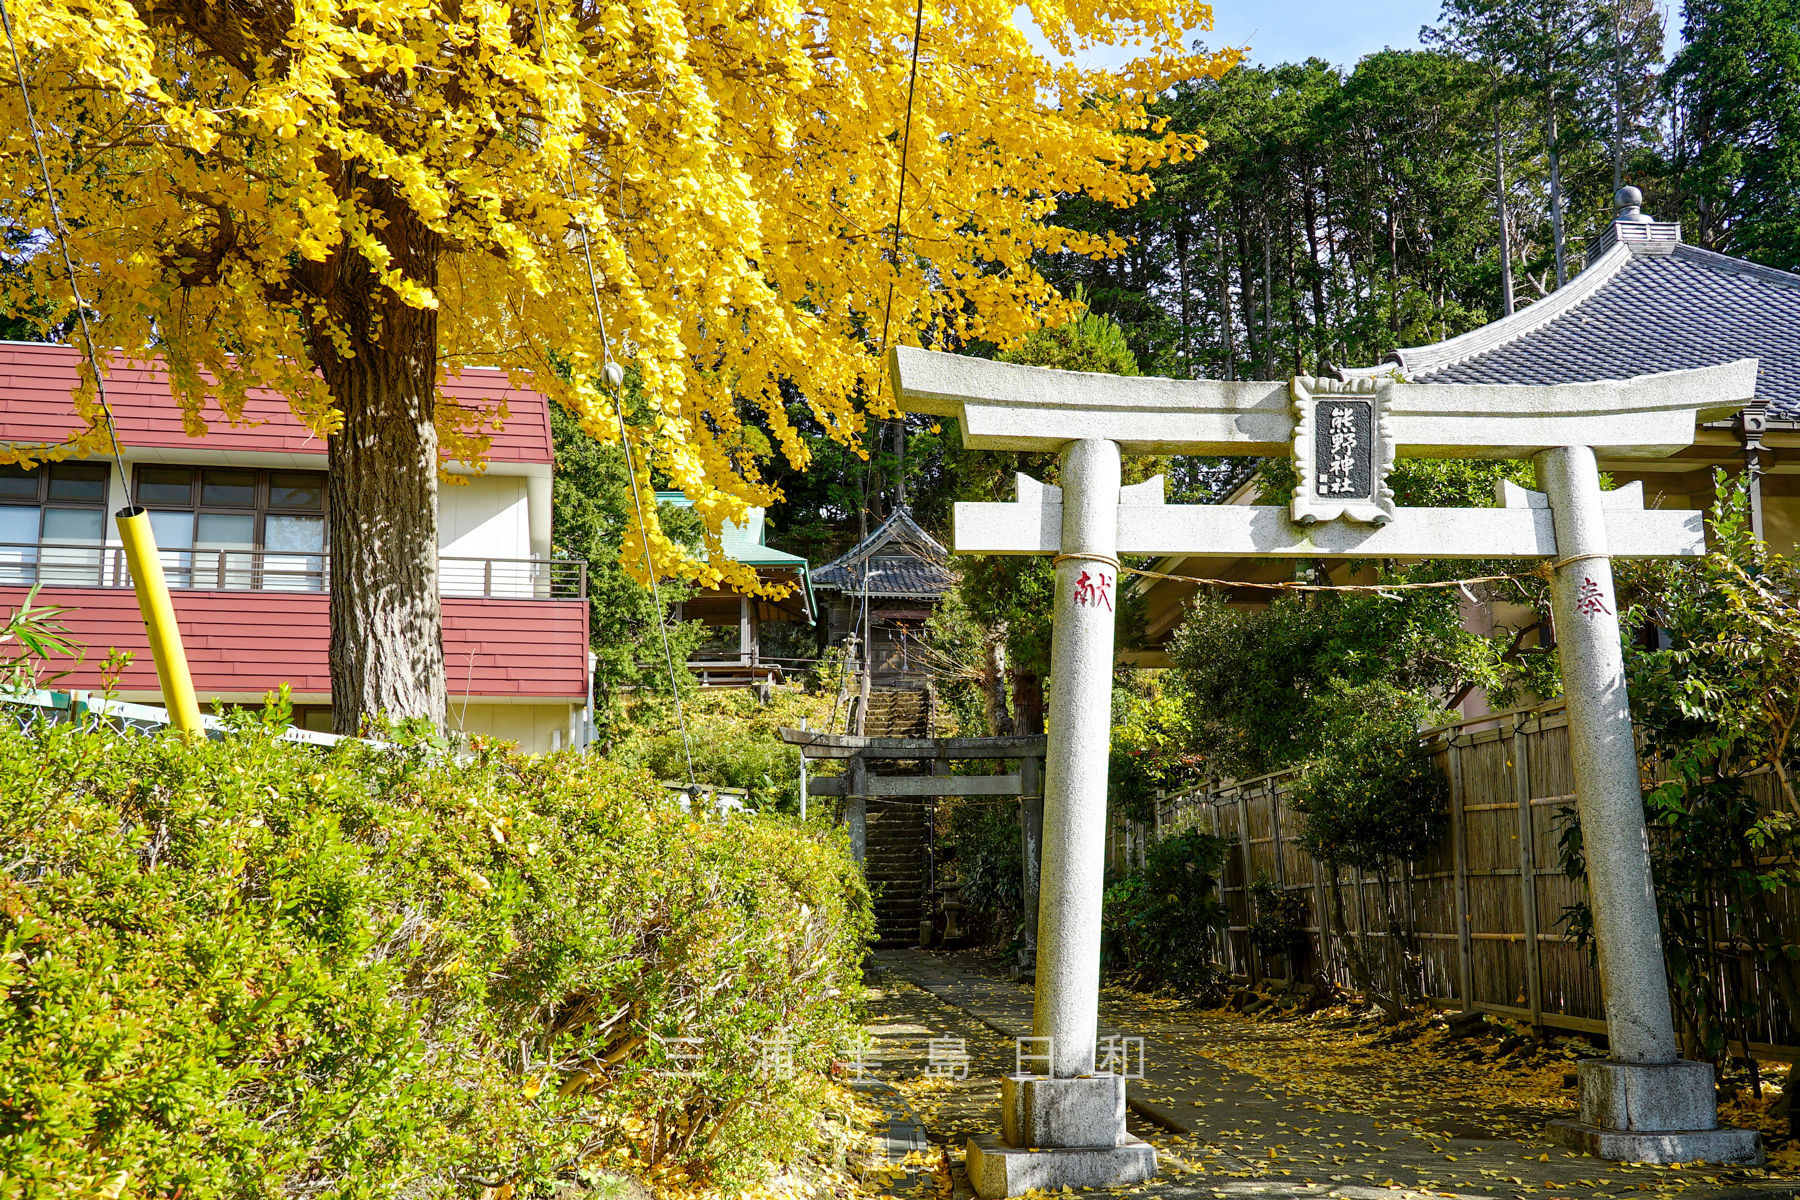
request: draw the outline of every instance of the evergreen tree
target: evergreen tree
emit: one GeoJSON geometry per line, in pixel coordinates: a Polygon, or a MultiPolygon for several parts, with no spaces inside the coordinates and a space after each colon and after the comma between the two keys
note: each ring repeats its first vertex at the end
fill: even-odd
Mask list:
{"type": "MultiPolygon", "coordinates": [[[[641,561],[633,573],[621,559],[622,545],[635,522],[638,503],[657,508],[653,493],[634,494],[621,447],[602,443],[585,433],[578,419],[558,404],[549,405],[555,451],[552,544],[555,557],[586,560],[590,614],[590,645],[595,654],[594,676],[596,715],[604,739],[620,714],[618,702],[622,689],[635,686],[647,695],[669,695],[669,661],[677,664],[676,686],[692,687],[692,676],[681,666],[702,635],[697,626],[670,629],[671,646],[665,657],[660,625],[666,618],[650,588],[639,581],[641,561]]],[[[667,537],[700,551],[703,528],[692,510],[666,504],[656,514],[667,537]]],[[[681,599],[688,589],[674,580],[662,584],[660,599],[665,606],[681,599]]]]}
{"type": "MultiPolygon", "coordinates": [[[[972,620],[981,633],[985,703],[994,735],[1043,733],[1044,681],[1049,672],[1054,569],[1047,559],[1036,556],[957,557],[959,602],[954,610],[972,620]]],[[[1136,376],[1140,370],[1122,329],[1107,317],[1084,311],[1075,321],[1037,331],[998,357],[1004,361],[1051,368],[1136,376]]],[[[1052,483],[1057,481],[1057,455],[962,450],[957,457],[958,499],[1000,501],[1013,499],[1015,471],[1052,483]]],[[[1149,473],[1142,459],[1131,463],[1139,480],[1149,473]]]]}
{"type": "Polygon", "coordinates": [[[1686,44],[1670,64],[1665,83],[1680,113],[1674,168],[1679,202],[1692,221],[1691,237],[1700,244],[1776,267],[1800,270],[1800,0],[1687,0],[1683,33],[1686,44]]]}
{"type": "Polygon", "coordinates": [[[1583,119],[1594,111],[1593,93],[1602,59],[1598,39],[1603,0],[1444,0],[1443,25],[1433,40],[1504,68],[1509,91],[1532,98],[1542,124],[1545,143],[1556,284],[1560,288],[1568,279],[1567,197],[1564,182],[1564,160],[1570,147],[1580,144],[1588,133],[1583,119]]]}
{"type": "Polygon", "coordinates": [[[1653,150],[1657,142],[1660,111],[1660,67],[1665,33],[1664,13],[1654,0],[1602,0],[1597,19],[1598,51],[1604,70],[1602,109],[1593,122],[1607,140],[1612,167],[1612,191],[1624,186],[1626,165],[1636,152],[1653,150]]]}
{"type": "MultiPolygon", "coordinates": [[[[1493,298],[1501,264],[1491,224],[1469,219],[1488,193],[1489,137],[1481,68],[1449,53],[1389,51],[1367,57],[1348,75],[1318,59],[1274,68],[1238,68],[1224,78],[1175,89],[1154,110],[1176,130],[1205,132],[1209,149],[1197,158],[1151,171],[1156,195],[1127,212],[1089,202],[1065,201],[1060,219],[1125,239],[1128,253],[1107,262],[1071,254],[1049,259],[1044,271],[1064,291],[1083,286],[1094,308],[1119,322],[1146,371],[1183,377],[1272,378],[1333,363],[1371,363],[1395,347],[1452,336],[1497,316],[1493,298]]],[[[1519,140],[1517,104],[1506,109],[1508,139],[1519,140]]]]}

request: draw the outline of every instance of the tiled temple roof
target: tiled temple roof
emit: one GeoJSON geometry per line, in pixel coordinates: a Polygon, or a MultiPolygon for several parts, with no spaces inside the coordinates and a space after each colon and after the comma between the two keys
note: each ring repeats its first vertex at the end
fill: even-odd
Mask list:
{"type": "Polygon", "coordinates": [[[864,564],[874,560],[868,568],[868,595],[875,597],[938,598],[955,586],[955,576],[947,567],[948,550],[914,521],[908,508],[901,506],[854,548],[812,574],[815,588],[862,593],[864,564]]]}
{"type": "Polygon", "coordinates": [[[1767,402],[1771,418],[1800,419],[1800,276],[1681,243],[1679,226],[1620,222],[1584,271],[1559,290],[1513,315],[1442,343],[1395,351],[1384,366],[1344,372],[1354,377],[1398,368],[1411,382],[1541,385],[1627,378],[1652,373],[1718,365],[1753,356],[1758,362],[1757,398],[1767,402]]]}

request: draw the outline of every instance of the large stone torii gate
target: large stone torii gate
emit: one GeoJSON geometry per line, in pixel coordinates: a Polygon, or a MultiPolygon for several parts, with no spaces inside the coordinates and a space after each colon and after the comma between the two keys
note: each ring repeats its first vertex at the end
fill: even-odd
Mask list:
{"type": "Polygon", "coordinates": [[[1015,503],[956,505],[957,553],[1052,555],[1056,571],[1033,1029],[1046,1068],[1002,1080],[1002,1135],[970,1139],[968,1175],[982,1197],[1015,1196],[1032,1187],[1115,1186],[1154,1177],[1155,1151],[1126,1132],[1123,1073],[1096,1073],[1096,1035],[1117,561],[1120,554],[1330,558],[1532,558],[1553,560],[1551,589],[1611,1049],[1609,1058],[1580,1063],[1580,1121],[1553,1123],[1564,1144],[1619,1161],[1761,1161],[1756,1132],[1718,1128],[1711,1064],[1680,1060],[1668,997],[1613,588],[1611,558],[1691,556],[1705,552],[1701,512],[1645,510],[1640,486],[1602,493],[1593,448],[1615,457],[1663,458],[1693,443],[1696,421],[1729,416],[1755,396],[1756,360],[1614,381],[1553,385],[1411,385],[1397,378],[1224,382],[1122,377],[1050,370],[897,346],[889,356],[894,392],[903,410],[959,419],[969,448],[1061,453],[1061,488],[1019,476],[1015,503]],[[1166,506],[1161,478],[1121,488],[1121,454],[1292,455],[1300,482],[1286,506],[1166,506]],[[1498,509],[1397,508],[1385,479],[1395,457],[1534,458],[1542,493],[1505,487],[1498,509]]]}

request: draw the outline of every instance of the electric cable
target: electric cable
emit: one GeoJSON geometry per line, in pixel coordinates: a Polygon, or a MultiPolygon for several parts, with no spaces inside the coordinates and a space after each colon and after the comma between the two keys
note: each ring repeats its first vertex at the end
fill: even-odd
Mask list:
{"type": "MultiPolygon", "coordinates": [[[[1551,580],[1556,569],[1571,563],[1593,558],[1609,558],[1607,554],[1589,554],[1541,564],[1523,572],[1478,576],[1450,580],[1369,584],[1308,584],[1295,581],[1260,582],[1179,575],[1115,564],[1119,572],[1143,577],[1224,588],[1314,593],[1337,592],[1364,592],[1380,594],[1399,591],[1459,588],[1466,590],[1466,585],[1532,579],[1551,580]]],[[[1063,555],[1058,558],[1093,558],[1093,555],[1063,555]]]]}
{"type": "Polygon", "coordinates": [[[893,295],[899,272],[899,256],[906,179],[910,148],[910,129],[913,116],[922,28],[923,0],[918,0],[915,13],[915,26],[912,45],[906,111],[903,128],[902,151],[896,201],[896,213],[890,260],[894,276],[888,284],[881,342],[881,355],[885,358],[889,340],[893,295]]]}
{"type": "MultiPolygon", "coordinates": [[[[645,566],[671,687],[671,696],[683,746],[690,792],[697,786],[690,737],[686,723],[667,625],[661,603],[658,579],[650,549],[647,525],[622,403],[623,370],[615,361],[600,299],[587,222],[584,216],[579,225],[590,286],[591,302],[602,339],[606,360],[602,370],[602,382],[611,393],[631,490],[634,512],[643,542],[645,566]]],[[[541,1],[536,3],[540,52],[547,56],[547,30],[541,1]]],[[[573,201],[573,185],[566,174],[561,179],[567,196],[573,201]]],[[[620,196],[622,209],[623,197],[621,185],[620,196]]]]}
{"type": "MultiPolygon", "coordinates": [[[[911,50],[907,99],[902,135],[902,152],[899,167],[893,237],[890,255],[892,274],[887,288],[879,356],[884,362],[889,346],[893,297],[900,269],[899,258],[910,147],[910,131],[915,106],[916,84],[922,35],[923,0],[917,0],[911,50]]],[[[862,627],[862,673],[866,683],[872,683],[873,662],[872,647],[872,632],[869,627],[869,562],[864,558],[860,622],[862,627]]],[[[858,718],[866,719],[866,701],[861,698],[869,689],[859,689],[858,718]]]]}
{"type": "Polygon", "coordinates": [[[585,260],[590,281],[591,296],[607,359],[602,375],[602,382],[611,392],[630,484],[635,514],[643,544],[645,565],[668,671],[674,709],[682,739],[690,790],[696,785],[691,743],[683,709],[668,630],[661,603],[656,571],[650,549],[647,525],[622,403],[623,371],[613,358],[610,341],[598,293],[597,274],[592,257],[591,243],[585,218],[580,225],[585,260]]]}
{"type": "Polygon", "coordinates": [[[68,244],[68,233],[63,221],[48,168],[40,131],[22,67],[7,6],[0,0],[0,23],[4,28],[38,164],[45,188],[45,194],[60,255],[64,263],[88,362],[95,381],[99,404],[106,423],[127,504],[129,504],[129,483],[121,448],[87,314],[87,305],[79,285],[68,244]]]}

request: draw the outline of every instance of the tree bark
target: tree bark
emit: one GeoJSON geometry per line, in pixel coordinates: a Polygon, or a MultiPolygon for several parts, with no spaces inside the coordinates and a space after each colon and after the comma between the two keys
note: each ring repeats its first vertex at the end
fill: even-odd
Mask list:
{"type": "Polygon", "coordinates": [[[1006,625],[1002,623],[984,632],[984,662],[982,672],[982,680],[985,714],[991,736],[1000,737],[1011,736],[1014,731],[1013,718],[1008,711],[1006,681],[1005,644],[1006,625]]]}
{"type": "Polygon", "coordinates": [[[1549,185],[1556,278],[1559,289],[1567,282],[1566,242],[1560,164],[1558,121],[1555,98],[1553,94],[1546,96],[1547,122],[1547,149],[1549,172],[1549,185]]]}
{"type": "Polygon", "coordinates": [[[907,428],[906,418],[902,416],[893,422],[895,463],[894,506],[897,509],[907,504],[906,483],[907,428]]]}
{"type": "Polygon", "coordinates": [[[1395,348],[1400,344],[1401,323],[1398,302],[1400,289],[1398,263],[1398,198],[1388,205],[1386,220],[1387,224],[1388,264],[1389,320],[1395,348]]]}
{"type": "MultiPolygon", "coordinates": [[[[437,311],[409,306],[380,282],[361,255],[345,249],[306,273],[309,290],[324,298],[344,345],[321,323],[311,332],[312,356],[344,420],[328,443],[328,508],[331,668],[334,731],[359,734],[371,717],[420,718],[442,731],[447,714],[438,565],[437,311]]],[[[436,287],[439,238],[414,217],[385,181],[357,181],[387,218],[376,234],[393,255],[392,267],[426,287],[436,287]]]]}
{"type": "Polygon", "coordinates": [[[1272,251],[1268,219],[1266,209],[1261,218],[1261,232],[1263,256],[1262,290],[1262,323],[1263,367],[1260,378],[1274,379],[1276,355],[1274,343],[1272,285],[1272,251]]]}
{"type": "Polygon", "coordinates": [[[1320,262],[1318,231],[1318,210],[1316,193],[1312,181],[1312,170],[1310,165],[1304,176],[1302,188],[1303,207],[1308,251],[1308,268],[1313,306],[1311,331],[1314,345],[1315,369],[1320,371],[1329,352],[1321,335],[1329,320],[1324,289],[1324,270],[1320,262]]]}
{"type": "Polygon", "coordinates": [[[1501,101],[1497,94],[1493,99],[1496,185],[1496,207],[1499,231],[1499,254],[1501,270],[1501,296],[1503,316],[1511,316],[1515,310],[1509,223],[1506,199],[1506,182],[1502,127],[1501,101]]]}
{"type": "Polygon", "coordinates": [[[1221,224],[1218,237],[1219,255],[1219,275],[1221,314],[1221,340],[1224,359],[1223,368],[1223,378],[1228,381],[1236,380],[1235,345],[1232,326],[1233,316],[1230,277],[1230,265],[1226,247],[1225,234],[1221,224]]]}
{"type": "Polygon", "coordinates": [[[1019,735],[1028,736],[1042,735],[1044,731],[1044,702],[1042,678],[1034,672],[1021,671],[1015,668],[1013,674],[1013,719],[1015,732],[1019,735]]]}
{"type": "Polygon", "coordinates": [[[1257,290],[1253,267],[1248,215],[1240,211],[1236,227],[1237,257],[1239,280],[1239,301],[1245,326],[1246,362],[1252,378],[1259,377],[1262,352],[1256,320],[1257,290]]]}
{"type": "Polygon", "coordinates": [[[1174,237],[1178,267],[1180,292],[1179,327],[1179,355],[1184,374],[1191,379],[1195,376],[1189,339],[1191,311],[1188,235],[1185,213],[1179,213],[1176,218],[1174,237]]]}

